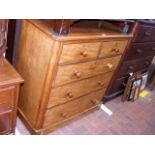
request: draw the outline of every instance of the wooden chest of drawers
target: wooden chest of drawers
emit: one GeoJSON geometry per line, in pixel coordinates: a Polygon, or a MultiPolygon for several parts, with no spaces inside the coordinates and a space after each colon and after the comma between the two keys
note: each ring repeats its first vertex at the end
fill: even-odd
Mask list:
{"type": "Polygon", "coordinates": [[[21,89],[21,92],[19,102],[19,112],[22,118],[33,134],[43,134],[48,132],[67,121],[86,112],[99,107],[105,91],[116,68],[120,60],[128,41],[133,35],[125,35],[115,32],[104,32],[80,33],[77,31],[71,31],[68,36],[57,36],[52,33],[51,26],[43,20],[22,20],[22,29],[20,39],[20,44],[16,68],[25,80],[25,82],[21,89]]]}
{"type": "Polygon", "coordinates": [[[18,98],[20,83],[24,81],[23,80],[19,75],[7,61],[4,57],[3,59],[3,64],[1,64],[0,69],[0,134],[14,134],[15,130],[16,120],[16,114],[18,98]]]}
{"type": "Polygon", "coordinates": [[[125,86],[126,83],[129,76],[129,73],[133,72],[134,73],[140,71],[143,73],[147,71],[152,60],[155,55],[155,24],[152,24],[148,22],[137,21],[137,22],[135,25],[134,37],[133,38],[125,54],[124,58],[120,64],[120,65],[116,74],[114,75],[110,85],[109,86],[104,97],[104,101],[107,101],[123,93],[125,86]],[[113,87],[116,86],[115,88],[113,87]]]}

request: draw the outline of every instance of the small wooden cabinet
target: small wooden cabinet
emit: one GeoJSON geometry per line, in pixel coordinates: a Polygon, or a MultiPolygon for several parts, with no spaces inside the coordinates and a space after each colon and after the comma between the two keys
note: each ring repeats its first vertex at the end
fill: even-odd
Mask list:
{"type": "Polygon", "coordinates": [[[24,82],[23,81],[23,79],[21,77],[15,70],[8,62],[3,56],[2,58],[3,64],[1,64],[0,69],[0,134],[14,134],[15,130],[16,120],[16,115],[18,99],[20,83],[24,82]]]}
{"type": "Polygon", "coordinates": [[[69,120],[86,112],[95,109],[99,107],[105,91],[126,47],[128,40],[133,36],[110,31],[110,30],[87,28],[71,28],[69,34],[66,36],[58,36],[52,33],[52,20],[23,20],[20,38],[20,43],[16,67],[18,71],[22,76],[24,78],[25,82],[21,89],[18,109],[21,117],[29,128],[33,134],[43,134],[49,132],[59,125],[61,125],[69,120]]]}

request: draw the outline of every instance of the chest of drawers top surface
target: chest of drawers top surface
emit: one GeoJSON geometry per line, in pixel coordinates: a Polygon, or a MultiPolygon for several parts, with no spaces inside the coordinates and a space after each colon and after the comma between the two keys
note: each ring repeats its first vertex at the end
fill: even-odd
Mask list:
{"type": "Polygon", "coordinates": [[[0,86],[11,85],[19,83],[22,83],[24,80],[23,79],[17,72],[9,62],[5,59],[1,60],[5,62],[2,63],[5,63],[1,66],[0,67],[0,86]]]}
{"type": "Polygon", "coordinates": [[[108,30],[110,29],[104,29],[92,28],[86,27],[88,28],[75,28],[77,27],[70,28],[70,31],[68,35],[66,36],[58,36],[53,33],[52,28],[52,20],[27,20],[34,25],[39,29],[51,37],[55,40],[64,41],[68,41],[79,40],[77,41],[84,40],[88,40],[101,39],[106,38],[104,39],[125,38],[130,38],[134,35],[130,34],[123,34],[119,32],[108,30]]]}

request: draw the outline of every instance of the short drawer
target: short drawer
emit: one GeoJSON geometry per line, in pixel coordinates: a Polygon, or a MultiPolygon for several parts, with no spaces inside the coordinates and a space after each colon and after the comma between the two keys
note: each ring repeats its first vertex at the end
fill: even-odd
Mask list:
{"type": "Polygon", "coordinates": [[[115,41],[103,42],[102,44],[101,51],[99,57],[103,57],[112,56],[119,54],[122,54],[124,51],[127,44],[127,40],[123,41],[115,41]]]}
{"type": "Polygon", "coordinates": [[[100,59],[93,61],[77,64],[72,65],[60,66],[59,65],[55,81],[54,82],[54,86],[58,86],[76,81],[90,77],[100,74],[112,71],[116,68],[120,60],[121,56],[117,56],[115,57],[103,59],[100,59]]]}
{"type": "Polygon", "coordinates": [[[153,58],[152,56],[150,57],[149,57],[142,59],[138,59],[130,61],[127,61],[123,63],[122,68],[121,68],[119,73],[119,77],[125,76],[132,72],[136,72],[144,69],[149,67],[149,65],[150,65],[153,58]]]}
{"type": "Polygon", "coordinates": [[[11,107],[13,107],[14,101],[14,94],[15,86],[9,86],[11,87],[0,88],[0,112],[11,107]]]}
{"type": "Polygon", "coordinates": [[[95,77],[91,78],[76,82],[66,85],[54,88],[51,89],[51,91],[48,104],[48,108],[65,102],[69,101],[91,92],[102,88],[106,88],[107,87],[110,80],[112,76],[113,72],[108,72],[110,73],[100,75],[95,77]]]}
{"type": "Polygon", "coordinates": [[[101,89],[103,90],[97,91],[95,92],[80,98],[75,100],[62,105],[57,106],[51,109],[48,109],[45,114],[44,125],[43,125],[44,127],[57,123],[64,121],[68,119],[69,119],[75,115],[79,114],[89,109],[99,105],[102,98],[104,94],[105,90],[106,89],[101,89]]]}
{"type": "Polygon", "coordinates": [[[138,31],[135,39],[134,42],[151,42],[155,41],[155,27],[141,25],[140,24],[139,29],[138,31]]]}
{"type": "Polygon", "coordinates": [[[12,114],[14,113],[10,112],[6,112],[4,113],[0,113],[0,135],[3,134],[7,134],[12,128],[12,114]]]}
{"type": "Polygon", "coordinates": [[[64,45],[62,51],[62,52],[59,63],[61,64],[65,64],[74,63],[80,62],[92,59],[92,58],[96,58],[98,54],[101,44],[102,43],[83,43],[79,44],[72,44],[64,45]]]}
{"type": "Polygon", "coordinates": [[[138,58],[143,58],[148,56],[155,55],[155,43],[134,43],[136,44],[132,44],[130,48],[127,56],[126,57],[127,60],[137,59],[138,58]]]}

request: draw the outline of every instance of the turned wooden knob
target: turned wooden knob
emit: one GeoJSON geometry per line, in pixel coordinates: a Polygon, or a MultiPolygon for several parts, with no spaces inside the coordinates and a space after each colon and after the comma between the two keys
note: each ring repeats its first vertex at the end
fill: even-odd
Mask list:
{"type": "Polygon", "coordinates": [[[122,86],[126,87],[127,84],[124,82],[123,81],[122,86]]]}
{"type": "Polygon", "coordinates": [[[91,102],[92,103],[95,105],[98,103],[97,101],[92,99],[91,102]]]}
{"type": "Polygon", "coordinates": [[[80,78],[81,74],[80,72],[75,72],[74,75],[78,78],[80,78]]]}
{"type": "Polygon", "coordinates": [[[145,32],[144,34],[145,36],[149,36],[152,35],[148,32],[145,32]]]}
{"type": "Polygon", "coordinates": [[[109,69],[113,68],[113,65],[110,63],[108,63],[107,66],[109,69]]]}
{"type": "Polygon", "coordinates": [[[88,56],[87,52],[82,51],[80,54],[81,55],[84,57],[87,57],[88,56]]]}
{"type": "Polygon", "coordinates": [[[148,65],[150,64],[149,61],[145,61],[145,64],[148,65]]]}
{"type": "Polygon", "coordinates": [[[67,96],[70,98],[74,97],[73,96],[73,93],[71,92],[67,92],[67,96]]]}
{"type": "Polygon", "coordinates": [[[63,112],[59,114],[61,115],[61,116],[65,118],[67,115],[67,113],[63,112]]]}
{"type": "Polygon", "coordinates": [[[100,86],[104,86],[104,82],[99,81],[98,84],[100,86]]]}
{"type": "Polygon", "coordinates": [[[153,52],[155,51],[155,47],[153,47],[151,48],[153,52]]]}
{"type": "Polygon", "coordinates": [[[142,51],[141,49],[137,49],[137,53],[139,54],[143,52],[142,51]]]}
{"type": "Polygon", "coordinates": [[[114,48],[113,50],[115,53],[119,53],[120,50],[118,48],[114,48]]]}
{"type": "Polygon", "coordinates": [[[129,66],[130,71],[131,70],[134,70],[134,66],[129,66]]]}

